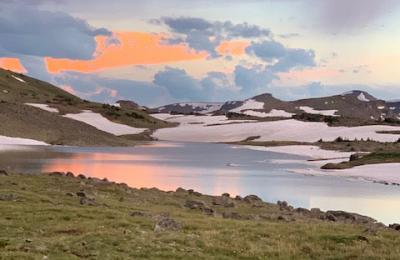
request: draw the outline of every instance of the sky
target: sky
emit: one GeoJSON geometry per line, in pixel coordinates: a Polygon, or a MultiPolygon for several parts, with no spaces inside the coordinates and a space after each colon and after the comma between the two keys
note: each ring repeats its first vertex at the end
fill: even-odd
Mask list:
{"type": "Polygon", "coordinates": [[[110,103],[127,98],[148,106],[159,106],[173,102],[239,100],[268,92],[281,99],[288,100],[336,94],[355,89],[365,90],[381,99],[400,99],[400,0],[225,0],[112,0],[0,0],[0,67],[23,73],[52,83],[60,88],[86,99],[110,103]]]}

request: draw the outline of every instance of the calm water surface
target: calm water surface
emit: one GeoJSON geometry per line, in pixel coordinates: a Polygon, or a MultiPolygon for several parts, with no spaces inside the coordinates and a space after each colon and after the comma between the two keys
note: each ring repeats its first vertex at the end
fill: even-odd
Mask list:
{"type": "Polygon", "coordinates": [[[255,194],[270,202],[285,200],[297,207],[343,210],[364,214],[375,218],[387,224],[396,222],[400,222],[400,188],[393,186],[385,186],[364,181],[331,176],[306,176],[299,174],[291,173],[290,170],[314,167],[301,162],[304,157],[261,151],[256,151],[223,144],[185,143],[172,143],[160,142],[149,145],[144,145],[131,148],[95,148],[61,147],[43,147],[36,151],[24,152],[6,152],[0,153],[0,168],[7,168],[11,170],[27,172],[69,171],[94,177],[105,178],[118,182],[123,182],[133,187],[156,187],[163,190],[174,190],[178,187],[191,188],[206,194],[219,195],[225,192],[235,195],[242,195],[255,194]]]}

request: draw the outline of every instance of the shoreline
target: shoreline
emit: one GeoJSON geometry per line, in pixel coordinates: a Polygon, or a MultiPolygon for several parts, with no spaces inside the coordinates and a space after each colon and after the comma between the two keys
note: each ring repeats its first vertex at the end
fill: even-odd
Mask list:
{"type": "Polygon", "coordinates": [[[1,224],[8,228],[0,230],[0,258],[64,258],[68,259],[83,258],[107,259],[109,255],[122,259],[145,258],[157,259],[166,258],[222,259],[227,258],[273,258],[277,256],[287,259],[308,259],[328,255],[344,258],[350,255],[395,258],[400,252],[397,246],[400,242],[400,225],[394,224],[387,226],[369,217],[343,211],[322,211],[316,208],[310,210],[302,208],[295,208],[282,201],[275,203],[265,202],[255,195],[233,197],[226,193],[216,196],[205,195],[195,191],[179,188],[174,191],[162,191],[156,188],[144,189],[130,188],[126,184],[112,182],[105,179],[89,178],[71,173],[54,172],[46,174],[17,174],[0,171],[0,206],[2,210],[1,224]]]}
{"type": "Polygon", "coordinates": [[[393,185],[400,186],[400,176],[399,171],[400,167],[400,163],[392,163],[370,164],[353,167],[348,169],[328,170],[321,169],[321,167],[327,163],[339,163],[345,160],[338,158],[339,157],[345,157],[349,158],[352,153],[321,149],[317,146],[309,145],[299,145],[277,146],[270,147],[247,145],[237,145],[247,149],[280,153],[302,156],[309,157],[309,160],[298,160],[299,163],[306,164],[310,164],[320,169],[292,170],[289,172],[307,175],[330,176],[335,176],[347,178],[361,178],[367,181],[387,185],[393,185]]]}

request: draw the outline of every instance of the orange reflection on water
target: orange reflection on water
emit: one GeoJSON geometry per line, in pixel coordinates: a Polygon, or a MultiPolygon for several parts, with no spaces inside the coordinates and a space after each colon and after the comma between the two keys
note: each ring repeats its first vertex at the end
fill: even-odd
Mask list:
{"type": "MultiPolygon", "coordinates": [[[[240,188],[239,179],[235,177],[231,178],[232,171],[225,169],[204,170],[207,175],[199,174],[193,174],[193,168],[176,167],[169,164],[167,165],[160,164],[160,159],[149,155],[145,155],[110,153],[77,153],[65,158],[48,160],[42,167],[42,172],[52,172],[56,171],[65,172],[71,171],[75,174],[83,174],[88,177],[106,178],[111,181],[119,183],[125,183],[131,187],[141,188],[144,187],[148,188],[155,187],[164,190],[174,190],[179,187],[188,189],[192,188],[206,193],[218,195],[227,192],[233,195],[240,194],[240,188]]],[[[237,177],[239,172],[234,172],[237,177]]]]}

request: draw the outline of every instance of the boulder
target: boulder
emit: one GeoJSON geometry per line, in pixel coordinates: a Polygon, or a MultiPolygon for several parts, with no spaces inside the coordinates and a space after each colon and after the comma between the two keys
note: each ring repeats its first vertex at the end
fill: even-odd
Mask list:
{"type": "Polygon", "coordinates": [[[79,197],[86,198],[87,196],[85,192],[84,191],[80,191],[75,194],[79,197]]]}
{"type": "Polygon", "coordinates": [[[64,176],[64,173],[60,172],[52,172],[48,174],[51,176],[64,176]]]}
{"type": "Polygon", "coordinates": [[[203,195],[201,193],[197,192],[192,189],[189,189],[188,191],[189,195],[199,196],[203,195]]]}
{"type": "Polygon", "coordinates": [[[173,219],[167,216],[162,216],[164,217],[159,217],[157,221],[156,222],[154,229],[155,232],[172,231],[178,231],[182,229],[182,224],[173,219]]]}
{"type": "Polygon", "coordinates": [[[389,228],[397,231],[400,231],[400,224],[394,223],[395,224],[391,224],[390,223],[389,228]]]}
{"type": "Polygon", "coordinates": [[[71,172],[67,172],[66,175],[68,177],[75,177],[73,173],[71,172]]]}
{"type": "Polygon", "coordinates": [[[94,198],[81,197],[80,200],[79,199],[81,205],[94,206],[98,205],[97,204],[94,198]]]}
{"type": "Polygon", "coordinates": [[[278,205],[281,211],[289,211],[293,210],[293,207],[289,205],[286,201],[277,201],[277,205],[278,205]]]}
{"type": "Polygon", "coordinates": [[[213,209],[208,207],[204,202],[200,201],[191,200],[187,200],[184,206],[190,209],[197,209],[202,211],[203,212],[208,215],[212,215],[214,214],[214,210],[213,209]]]}
{"type": "Polygon", "coordinates": [[[9,175],[7,171],[3,170],[0,170],[0,176],[8,176],[9,175]]]}
{"type": "Polygon", "coordinates": [[[12,194],[0,194],[0,201],[17,201],[18,197],[16,195],[12,194]]]}
{"type": "Polygon", "coordinates": [[[213,198],[212,203],[213,205],[222,206],[228,208],[235,207],[235,203],[228,197],[225,196],[221,197],[217,197],[213,198]]]}
{"type": "Polygon", "coordinates": [[[245,197],[242,199],[246,202],[251,204],[257,202],[262,202],[261,198],[257,197],[259,196],[253,195],[249,195],[245,197]]]}
{"type": "Polygon", "coordinates": [[[341,221],[346,222],[361,224],[372,224],[376,223],[376,220],[372,218],[354,213],[351,213],[343,211],[328,211],[327,210],[326,215],[331,215],[335,217],[337,221],[341,221]]]}

